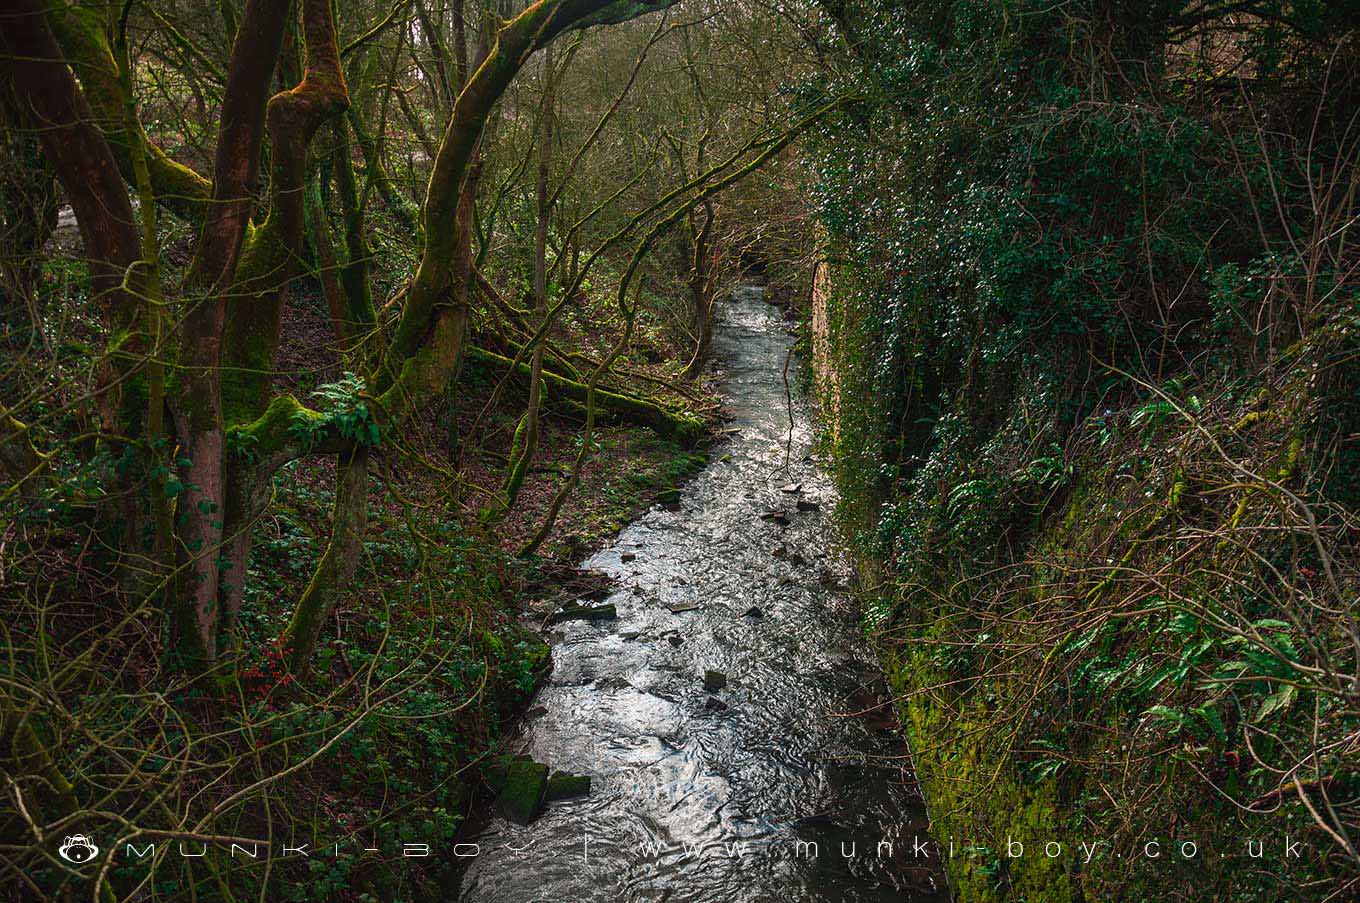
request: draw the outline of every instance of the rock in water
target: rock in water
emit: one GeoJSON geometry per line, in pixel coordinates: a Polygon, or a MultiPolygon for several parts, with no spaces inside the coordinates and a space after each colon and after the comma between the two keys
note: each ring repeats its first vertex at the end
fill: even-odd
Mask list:
{"type": "Polygon", "coordinates": [[[703,682],[705,690],[710,693],[715,693],[727,686],[727,678],[725,674],[721,672],[713,670],[706,670],[704,673],[703,682]]]}
{"type": "Polygon", "coordinates": [[[520,824],[527,824],[535,817],[543,801],[548,779],[548,766],[526,759],[516,759],[511,762],[506,770],[504,782],[496,802],[497,808],[505,818],[520,824]]]}
{"type": "Polygon", "coordinates": [[[612,604],[596,606],[581,606],[577,605],[567,606],[556,612],[550,617],[549,622],[553,624],[571,620],[614,620],[617,616],[616,607],[612,604]]]}
{"type": "Polygon", "coordinates": [[[589,795],[591,788],[591,777],[583,775],[574,775],[558,772],[548,778],[544,796],[544,802],[551,802],[580,797],[589,795]]]}

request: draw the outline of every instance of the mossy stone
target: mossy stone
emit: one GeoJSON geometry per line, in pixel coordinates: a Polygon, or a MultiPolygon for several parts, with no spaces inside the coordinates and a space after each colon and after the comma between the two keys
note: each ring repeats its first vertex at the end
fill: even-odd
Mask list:
{"type": "Polygon", "coordinates": [[[555,773],[548,779],[543,802],[551,802],[580,797],[589,795],[591,788],[591,777],[587,775],[575,775],[563,773],[555,773]]]}
{"type": "Polygon", "coordinates": [[[544,799],[548,776],[548,766],[526,759],[515,759],[509,765],[505,772],[503,785],[497,799],[497,808],[505,818],[520,824],[527,824],[535,817],[544,799]]]}

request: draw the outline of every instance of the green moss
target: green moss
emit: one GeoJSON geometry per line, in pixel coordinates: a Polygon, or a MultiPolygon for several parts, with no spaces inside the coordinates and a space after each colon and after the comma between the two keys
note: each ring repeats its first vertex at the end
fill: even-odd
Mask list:
{"type": "Polygon", "coordinates": [[[1034,784],[1020,777],[1002,744],[1004,737],[994,729],[989,705],[940,699],[931,694],[913,694],[910,689],[940,682],[940,673],[921,652],[900,656],[886,651],[884,664],[897,696],[906,700],[898,711],[914,754],[918,777],[930,813],[934,838],[946,848],[953,842],[956,854],[946,857],[947,876],[956,900],[980,903],[1024,900],[1033,903],[1075,903],[1082,898],[1063,858],[1046,857],[1041,850],[1050,840],[1062,843],[1064,851],[1073,851],[1079,838],[1070,837],[1053,778],[1034,784]]]}
{"type": "Polygon", "coordinates": [[[264,224],[248,233],[230,294],[223,343],[222,399],[224,422],[231,424],[246,422],[258,416],[266,404],[280,328],[281,292],[285,280],[296,269],[275,219],[272,215],[264,224]]]}
{"type": "Polygon", "coordinates": [[[229,427],[227,435],[229,453],[248,459],[276,452],[290,441],[301,420],[319,427],[325,420],[325,414],[305,408],[291,393],[274,397],[261,415],[253,420],[229,427]]]}
{"type": "Polygon", "coordinates": [[[551,664],[551,647],[533,634],[523,630],[521,635],[519,648],[523,650],[523,659],[529,671],[537,674],[541,673],[551,664]]]}

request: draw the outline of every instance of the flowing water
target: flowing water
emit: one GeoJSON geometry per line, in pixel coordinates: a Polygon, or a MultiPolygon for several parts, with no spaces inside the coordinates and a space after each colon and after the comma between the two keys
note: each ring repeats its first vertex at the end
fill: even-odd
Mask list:
{"type": "Polygon", "coordinates": [[[943,901],[933,864],[913,843],[926,840],[926,823],[905,747],[880,706],[882,679],[857,623],[855,605],[839,591],[844,575],[831,541],[832,488],[811,457],[810,415],[794,393],[791,428],[784,373],[791,338],[780,314],[754,285],[741,288],[720,309],[712,349],[735,432],[712,450],[711,464],[687,485],[675,511],[655,507],[622,531],[614,544],[583,563],[613,577],[617,621],[572,621],[555,627],[552,674],[541,689],[513,748],[559,771],[593,776],[590,796],[553,803],[529,826],[494,818],[478,836],[459,898],[468,903],[615,901],[943,901]],[[706,670],[725,674],[727,686],[710,693],[703,685],[706,670]],[[787,526],[761,515],[786,511],[787,526]]]}

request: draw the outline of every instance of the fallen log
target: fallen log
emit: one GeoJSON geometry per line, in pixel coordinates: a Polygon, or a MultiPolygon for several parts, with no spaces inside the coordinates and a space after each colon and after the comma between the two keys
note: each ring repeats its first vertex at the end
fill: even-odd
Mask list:
{"type": "MultiPolygon", "coordinates": [[[[673,412],[649,400],[596,387],[595,403],[600,411],[608,413],[626,422],[646,427],[664,438],[671,439],[686,445],[695,445],[704,433],[702,421],[691,415],[673,412]]],[[[542,375],[548,389],[553,394],[583,405],[586,401],[588,388],[586,384],[544,369],[542,375]]],[[[485,349],[470,347],[468,353],[471,360],[478,361],[495,370],[506,371],[514,364],[513,360],[485,349]]],[[[520,362],[515,368],[517,373],[526,378],[531,374],[528,362],[520,362]]]]}

